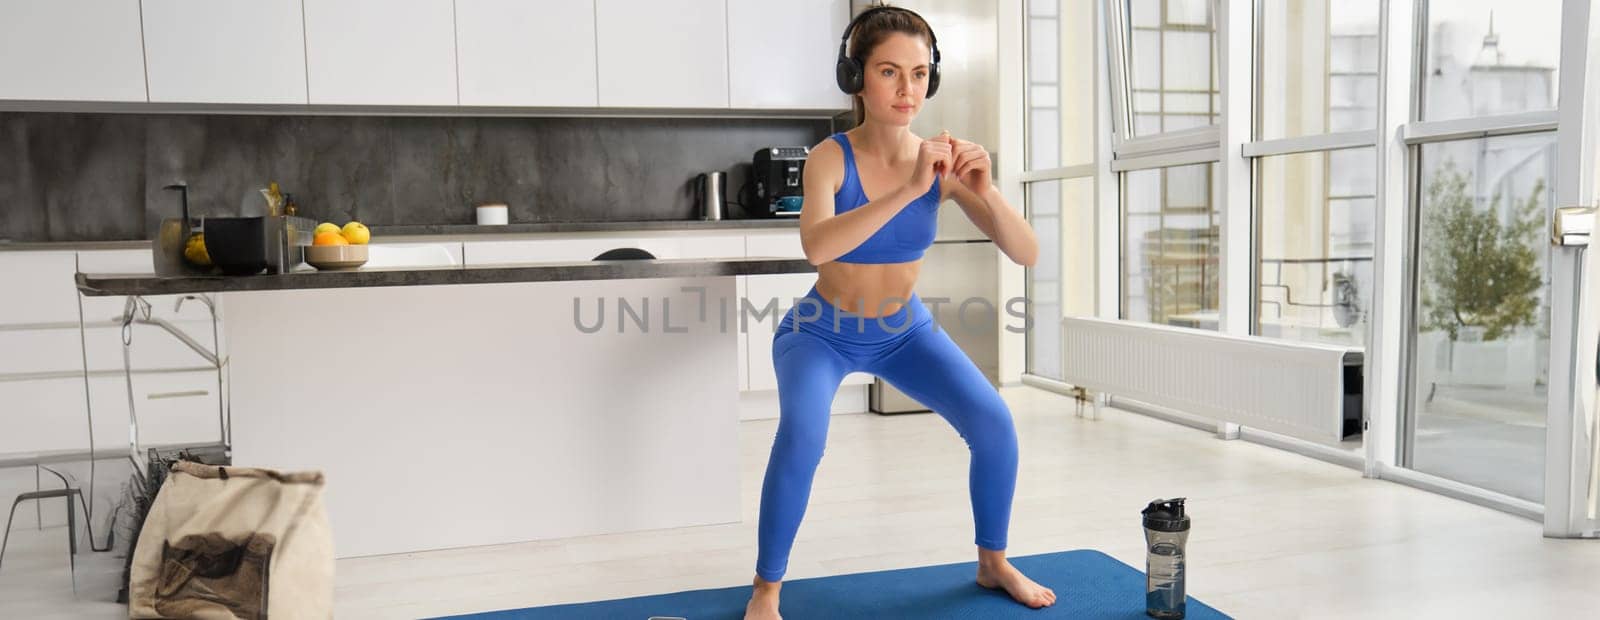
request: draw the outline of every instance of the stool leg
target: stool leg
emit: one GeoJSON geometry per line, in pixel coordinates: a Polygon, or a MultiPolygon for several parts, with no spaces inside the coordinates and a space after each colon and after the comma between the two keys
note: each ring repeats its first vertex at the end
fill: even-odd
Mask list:
{"type": "Polygon", "coordinates": [[[16,508],[24,499],[19,496],[14,502],[10,510],[5,531],[3,537],[0,537],[0,563],[3,563],[3,559],[7,544],[8,546],[9,535],[16,508]]]}
{"type": "Polygon", "coordinates": [[[65,497],[66,501],[69,544],[69,573],[71,577],[73,590],[76,594],[76,568],[75,563],[77,550],[76,533],[76,512],[75,499],[74,495],[69,492],[65,497]]]}

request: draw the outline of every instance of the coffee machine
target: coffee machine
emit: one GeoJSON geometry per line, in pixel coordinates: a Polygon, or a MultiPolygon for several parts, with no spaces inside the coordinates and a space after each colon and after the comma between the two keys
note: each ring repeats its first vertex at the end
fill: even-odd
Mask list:
{"type": "Polygon", "coordinates": [[[798,217],[801,211],[803,168],[810,149],[804,146],[774,146],[758,150],[753,155],[750,182],[754,192],[749,201],[745,203],[752,217],[798,217]]]}

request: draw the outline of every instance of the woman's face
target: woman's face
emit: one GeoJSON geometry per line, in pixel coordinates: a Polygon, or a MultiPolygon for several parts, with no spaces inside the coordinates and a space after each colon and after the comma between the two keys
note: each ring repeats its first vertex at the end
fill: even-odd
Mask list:
{"type": "Polygon", "coordinates": [[[864,66],[863,88],[860,94],[868,117],[892,125],[908,126],[922,107],[927,92],[931,52],[923,38],[896,32],[892,33],[873,49],[864,66]]]}

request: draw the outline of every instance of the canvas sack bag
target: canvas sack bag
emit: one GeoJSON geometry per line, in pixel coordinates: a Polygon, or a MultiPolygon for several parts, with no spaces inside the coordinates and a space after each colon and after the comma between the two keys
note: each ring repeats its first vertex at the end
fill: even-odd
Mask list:
{"type": "Polygon", "coordinates": [[[134,549],[130,572],[129,607],[130,618],[332,618],[334,561],[331,532],[322,500],[323,477],[320,471],[283,473],[267,469],[217,466],[188,461],[175,462],[150,508],[134,549]]]}

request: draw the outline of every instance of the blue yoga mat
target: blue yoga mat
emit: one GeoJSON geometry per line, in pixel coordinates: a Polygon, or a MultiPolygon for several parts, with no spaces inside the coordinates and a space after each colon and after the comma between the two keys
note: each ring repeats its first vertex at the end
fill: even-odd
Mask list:
{"type": "MultiPolygon", "coordinates": [[[[1145,578],[1143,573],[1105,554],[1089,549],[1010,558],[1013,564],[1034,580],[1056,592],[1057,603],[1035,611],[1012,601],[1006,593],[983,588],[975,583],[976,563],[972,562],[785,581],[782,591],[781,611],[786,617],[805,618],[1111,618],[1131,620],[1145,618],[1145,578]]],[[[750,585],[585,603],[558,605],[463,615],[454,618],[484,619],[605,618],[644,620],[652,616],[682,617],[690,620],[741,619],[750,593],[750,585]]],[[[1186,618],[1200,620],[1229,617],[1189,596],[1186,618]]]]}

